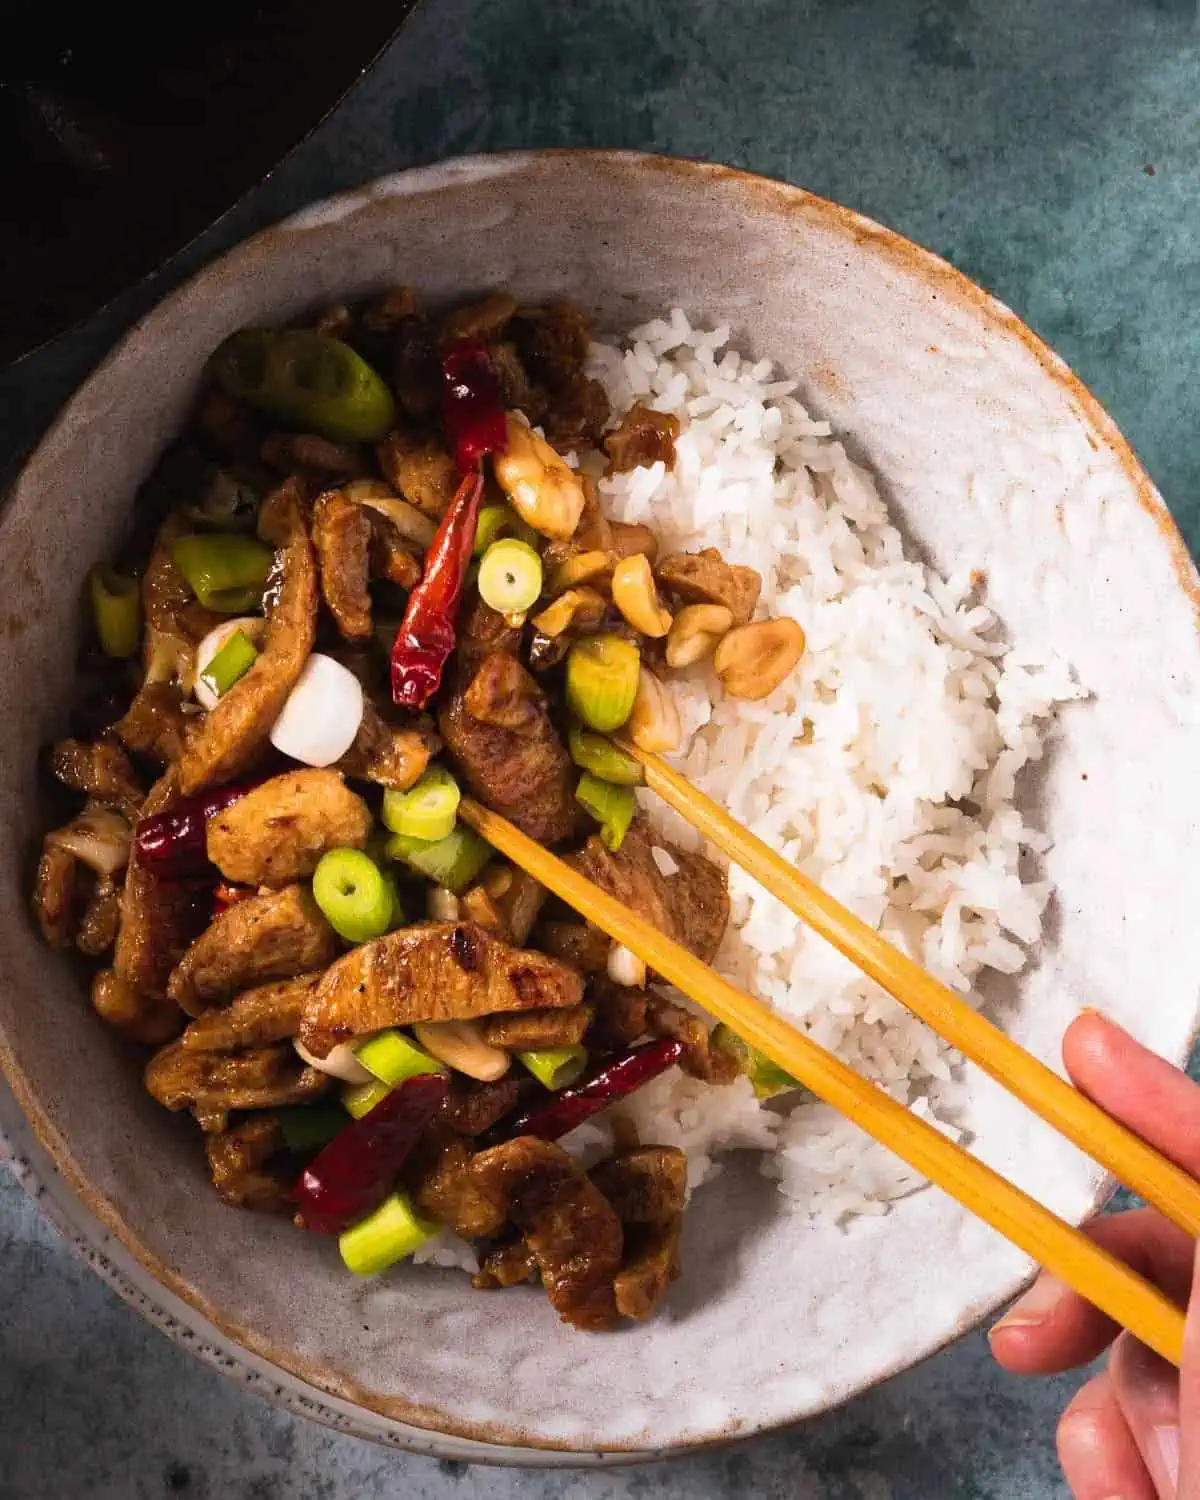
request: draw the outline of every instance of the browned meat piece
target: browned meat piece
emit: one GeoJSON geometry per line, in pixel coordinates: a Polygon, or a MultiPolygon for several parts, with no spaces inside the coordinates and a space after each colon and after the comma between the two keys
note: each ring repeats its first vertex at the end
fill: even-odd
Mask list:
{"type": "Polygon", "coordinates": [[[609,954],[612,947],[612,940],[599,929],[579,921],[545,921],[539,925],[535,945],[548,953],[564,960],[585,974],[600,976],[606,973],[609,954]]]}
{"type": "Polygon", "coordinates": [[[33,900],[34,913],[44,941],[53,948],[66,949],[72,944],[78,908],[77,877],[77,860],[71,852],[54,844],[47,837],[36,873],[33,900]]]}
{"type": "Polygon", "coordinates": [[[441,376],[430,329],[422,316],[410,315],[399,320],[392,333],[392,384],[402,410],[411,420],[422,421],[434,416],[438,411],[441,389],[441,376]]]}
{"type": "Polygon", "coordinates": [[[337,764],[338,769],[352,779],[367,780],[391,789],[403,791],[413,786],[425,770],[439,743],[431,733],[421,729],[396,727],[385,721],[369,699],[364,699],[362,721],[352,746],[337,764]]]}
{"type": "Polygon", "coordinates": [[[486,658],[471,681],[464,696],[466,711],[481,723],[508,730],[520,736],[537,735],[543,718],[545,698],[541,688],[513,655],[494,653],[486,658]]]}
{"type": "Polygon", "coordinates": [[[257,895],[236,903],[216,917],[188,949],[171,974],[167,993],[192,1017],[248,988],[271,980],[291,978],[329,965],[338,951],[338,940],[306,886],[293,885],[276,892],[257,895]]]}
{"type": "Polygon", "coordinates": [[[214,1007],[192,1021],[181,1036],[181,1046],[187,1051],[231,1052],[260,1047],[290,1039],[298,1033],[304,1006],[321,973],[317,971],[288,979],[255,987],[240,994],[227,1007],[214,1007]]]}
{"type": "Polygon", "coordinates": [[[471,1168],[473,1178],[483,1193],[505,1205],[507,1217],[523,1234],[533,1254],[551,1302],[563,1320],[586,1330],[611,1329],[617,1318],[612,1282],[622,1262],[623,1236],[620,1221],[608,1201],[559,1145],[531,1137],[519,1137],[476,1155],[471,1168]]]}
{"type": "Polygon", "coordinates": [[[461,670],[467,676],[472,675],[489,655],[496,653],[516,655],[521,639],[521,631],[507,624],[504,617],[484,602],[476,589],[468,589],[463,601],[457,626],[457,655],[461,670]]]}
{"type": "Polygon", "coordinates": [[[334,442],[315,434],[277,432],[268,435],[261,444],[260,455],[264,463],[286,476],[297,474],[311,475],[314,479],[325,482],[332,478],[350,478],[363,475],[368,470],[363,452],[356,444],[334,442]]]}
{"type": "Polygon", "coordinates": [[[374,821],[366,803],[346,786],[341,773],[332,769],[303,769],[271,778],[210,819],[207,826],[207,855],[228,880],[248,885],[278,888],[310,877],[326,851],[341,847],[364,848],[374,821]]]}
{"type": "Polygon", "coordinates": [[[581,376],[587,357],[591,334],[591,320],[579,309],[563,302],[555,302],[540,308],[522,308],[513,323],[513,334],[525,365],[532,378],[553,394],[564,390],[581,376]]]}
{"type": "Polygon", "coordinates": [[[220,1197],[231,1206],[271,1212],[289,1212],[292,1207],[290,1196],[295,1173],[269,1169],[270,1159],[283,1151],[285,1144],[279,1116],[264,1112],[205,1139],[205,1148],[214,1185],[220,1197]]]}
{"type": "Polygon", "coordinates": [[[661,461],[670,472],[675,466],[675,443],[680,434],[681,424],[677,416],[656,411],[638,402],[625,415],[618,427],[605,436],[603,445],[609,457],[612,472],[621,473],[639,467],[645,467],[661,461]]]}
{"type": "Polygon", "coordinates": [[[397,429],[384,438],[377,451],[380,468],[393,489],[423,513],[436,519],[444,513],[458,486],[459,476],[454,459],[438,438],[432,435],[397,429]]]}
{"type": "MultiPolygon", "coordinates": [[[[325,1057],[334,1045],[361,1034],[420,1021],[462,1020],[498,1012],[579,1005],[582,997],[582,980],[576,971],[538,951],[514,948],[472,923],[427,923],[393,932],[348,952],[326,972],[306,1008],[300,1036],[305,1047],[317,1057],[325,1057]]],[[[233,911],[253,905],[245,902],[233,911]]]]}
{"type": "Polygon", "coordinates": [[[313,330],[326,337],[346,341],[354,329],[354,315],[343,302],[326,307],[317,317],[313,324],[313,330]]]}
{"type": "Polygon", "coordinates": [[[522,1079],[512,1071],[494,1082],[476,1082],[456,1073],[450,1074],[450,1090],[439,1116],[439,1124],[455,1134],[470,1137],[481,1135],[490,1129],[515,1108],[522,1091],[522,1079]]]}
{"type": "Polygon", "coordinates": [[[490,1045],[511,1050],[531,1050],[574,1046],[582,1041],[591,1020],[592,1012],[586,1004],[568,1009],[531,1011],[510,1015],[498,1015],[487,1018],[484,1028],[484,1040],[490,1045]]]}
{"type": "Polygon", "coordinates": [[[443,316],[439,331],[441,341],[446,344],[462,338],[477,338],[488,340],[501,334],[519,308],[518,300],[507,293],[499,292],[490,295],[480,301],[454,309],[443,316]]]}
{"type": "Polygon", "coordinates": [[[405,544],[395,526],[379,512],[368,510],[367,514],[371,525],[370,570],[372,577],[386,580],[405,590],[411,589],[419,581],[422,571],[422,563],[405,544]]]}
{"type": "Polygon", "coordinates": [[[547,406],[547,393],[531,381],[515,345],[508,341],[490,344],[489,348],[491,363],[500,385],[505,410],[517,410],[523,413],[532,425],[540,425],[547,406]]]}
{"type": "Polygon", "coordinates": [[[725,606],[733,614],[735,626],[747,623],[753,614],[761,589],[761,577],[753,568],[726,563],[716,548],[706,548],[698,554],[681,553],[671,554],[659,560],[655,568],[655,575],[660,585],[676,594],[689,603],[709,603],[725,606]]]}
{"type": "MultiPolygon", "coordinates": [[[[142,866],[135,845],[131,852],[121,900],[121,920],[112,964],[116,975],[144,995],[161,1002],[159,1009],[169,1015],[174,1007],[167,1004],[167,983],[171,972],[206,921],[209,907],[209,892],[180,882],[160,880],[142,866]]],[[[177,772],[171,767],[150,790],[142,809],[144,817],[166,810],[178,799],[177,772]]]]}
{"type": "Polygon", "coordinates": [[[395,330],[416,314],[418,305],[416,293],[412,288],[402,286],[389,289],[373,300],[363,311],[362,320],[364,328],[373,333],[387,333],[395,330]]]}
{"type": "Polygon", "coordinates": [[[195,665],[195,647],[223,617],[201,605],[174,564],[172,552],[173,543],[192,529],[191,524],[180,514],[171,514],[159,529],[141,584],[141,597],[145,626],[143,638],[143,662],[148,683],[179,682],[186,693],[191,691],[195,665]]]}
{"type": "Polygon", "coordinates": [[[471,1283],[473,1288],[483,1290],[510,1287],[526,1283],[537,1274],[537,1262],[525,1239],[518,1239],[495,1247],[482,1258],[479,1272],[472,1276],[471,1283]]]}
{"type": "Polygon", "coordinates": [[[74,739],[59,741],[52,749],[49,758],[50,769],[58,780],[98,802],[115,806],[135,815],[145,795],[128,758],[119,745],[107,740],[100,740],[90,744],[74,739]]]}
{"type": "Polygon", "coordinates": [[[177,1035],[183,1023],[183,1016],[173,1001],[138,991],[134,986],[111,970],[103,970],[94,975],[91,990],[91,1002],[98,1015],[107,1023],[131,1040],[147,1044],[158,1045],[177,1035]]]}
{"type": "Polygon", "coordinates": [[[335,490],[321,495],[316,502],[313,514],[312,539],[318,563],[322,594],[341,635],[347,640],[366,640],[372,636],[371,600],[368,586],[372,529],[369,513],[335,490]]]}
{"type": "Polygon", "coordinates": [[[712,960],[724,934],[730,911],[725,874],[704,856],[679,850],[654,833],[641,818],[634,820],[616,854],[608,850],[597,835],[590,836],[581,852],[568,857],[568,862],[588,878],[705,961],[712,960]],[[670,853],[679,868],[670,878],[661,874],[650,852],[656,846],[670,853]]]}
{"type": "Polygon", "coordinates": [[[684,1071],[705,1082],[724,1085],[730,1083],[738,1076],[739,1068],[733,1052],[711,1046],[710,1030],[701,1018],[673,1002],[651,992],[647,1002],[647,1027],[656,1036],[670,1037],[683,1043],[686,1050],[679,1063],[684,1071]]]}
{"type": "Polygon", "coordinates": [[[645,1146],[624,1152],[594,1166],[588,1175],[609,1201],[623,1224],[665,1224],[682,1213],[687,1200],[687,1162],[683,1150],[667,1146],[645,1146]]]}
{"type": "Polygon", "coordinates": [[[194,426],[202,438],[226,456],[244,453],[253,449],[256,442],[256,425],[253,415],[247,407],[218,386],[210,386],[202,393],[193,415],[194,426]]]}
{"type": "Polygon", "coordinates": [[[473,886],[459,898],[458,915],[460,919],[470,921],[506,940],[507,936],[497,904],[482,886],[473,886]]]}
{"type": "Polygon", "coordinates": [[[626,1249],[621,1268],[612,1284],[617,1310],[622,1316],[641,1321],[649,1317],[667,1292],[670,1283],[679,1273],[679,1244],[683,1219],[681,1213],[667,1223],[631,1226],[626,1237],[626,1249]]]}
{"type": "Polygon", "coordinates": [[[603,974],[590,979],[587,992],[594,1016],[588,1035],[589,1045],[603,1050],[622,1051],[633,1045],[647,1031],[647,996],[645,990],[616,984],[603,974]]]}
{"type": "Polygon", "coordinates": [[[136,695],[125,714],[113,726],[113,731],[128,749],[157,760],[164,765],[179,759],[182,754],[188,722],[180,687],[176,683],[157,682],[145,684],[136,695]]]}
{"type": "Polygon", "coordinates": [[[181,790],[187,796],[207,786],[227,782],[251,765],[263,750],[272,727],[313,648],[317,611],[317,583],[315,559],[301,512],[299,487],[289,480],[277,509],[287,518],[288,538],[277,566],[279,581],[268,610],[264,647],[248,671],[227,691],[190,736],[180,764],[181,790]]]}
{"type": "Polygon", "coordinates": [[[610,523],[612,536],[610,549],[619,560],[640,553],[645,555],[653,563],[657,555],[658,540],[654,532],[648,527],[639,523],[614,522],[610,523]]]}
{"type": "Polygon", "coordinates": [[[505,1216],[502,1204],[476,1181],[471,1169],[475,1150],[465,1138],[445,1132],[433,1131],[420,1143],[404,1172],[404,1181],[420,1214],[451,1229],[465,1238],[482,1238],[497,1234],[503,1227],[505,1216]]]}
{"type": "Polygon", "coordinates": [[[145,1071],[145,1087],[158,1102],[174,1112],[192,1107],[203,1128],[224,1128],[223,1116],[233,1110],[265,1109],[308,1101],[325,1092],[333,1080],[303,1063],[289,1043],[232,1054],[184,1050],[180,1040],[168,1043],[153,1056],[145,1071]]]}
{"type": "MultiPolygon", "coordinates": [[[[517,667],[524,685],[523,698],[534,710],[535,718],[519,732],[478,719],[468,706],[468,699],[479,703],[490,696],[489,685],[509,682],[514,674],[506,663],[513,659],[494,656],[486,658],[465,694],[457,689],[441,707],[438,724],[447,748],[473,794],[541,844],[551,845],[573,836],[583,825],[582,810],[574,798],[575,768],[549,717],[545,700],[534,679],[517,667]]],[[[498,701],[492,712],[502,712],[498,701]]]]}
{"type": "Polygon", "coordinates": [[[97,882],[84,908],[76,938],[76,945],[81,952],[90,957],[99,957],[108,951],[115,943],[120,923],[120,890],[110,878],[101,877],[97,882]]]}
{"type": "Polygon", "coordinates": [[[547,439],[555,448],[565,452],[598,443],[611,414],[611,409],[606,392],[599,381],[580,375],[550,397],[542,422],[547,439]]]}
{"type": "Polygon", "coordinates": [[[493,895],[500,916],[502,933],[508,941],[521,945],[526,943],[548,893],[544,887],[522,870],[515,868],[497,873],[510,876],[507,883],[493,895]]]}

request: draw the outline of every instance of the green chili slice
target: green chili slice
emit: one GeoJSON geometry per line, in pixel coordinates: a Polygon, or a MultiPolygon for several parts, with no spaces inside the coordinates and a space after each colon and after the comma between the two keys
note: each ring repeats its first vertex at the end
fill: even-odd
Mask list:
{"type": "Polygon", "coordinates": [[[339,1235],[339,1248],[344,1264],[354,1274],[364,1276],[377,1274],[410,1255],[438,1232],[438,1225],[420,1219],[407,1195],[398,1191],[393,1193],[368,1216],[339,1235]]]}
{"type": "Polygon", "coordinates": [[[776,1064],[760,1050],[750,1045],[725,1023],[719,1023],[712,1032],[711,1045],[732,1055],[737,1062],[739,1069],[750,1081],[756,1097],[765,1100],[786,1092],[807,1091],[801,1083],[776,1064]]]}
{"type": "Polygon", "coordinates": [[[635,786],[643,784],[645,778],[641,765],[631,756],[619,748],[606,737],[587,730],[573,720],[568,729],[568,747],[572,759],[577,766],[603,781],[619,786],[635,786]]]}
{"type": "Polygon", "coordinates": [[[602,780],[590,772],[584,772],[575,791],[575,798],[600,824],[600,837],[605,846],[615,853],[619,849],[636,811],[636,801],[633,790],[628,786],[618,786],[602,780]]]}
{"type": "Polygon", "coordinates": [[[141,614],[139,586],[137,580],[118,573],[105,565],[96,565],[88,574],[88,588],[95,628],[102,649],[107,656],[120,659],[130,658],[137,653],[141,635],[141,614]]]}
{"type": "Polygon", "coordinates": [[[388,1028],[356,1046],[354,1050],[356,1059],[378,1080],[390,1088],[411,1077],[437,1072],[448,1072],[446,1065],[419,1047],[401,1031],[388,1028]]]}
{"type": "Polygon", "coordinates": [[[516,1056],[532,1075],[549,1090],[556,1091],[566,1087],[577,1081],[586,1067],[588,1059],[587,1049],[580,1045],[572,1045],[568,1047],[519,1051],[516,1056]]]}
{"type": "Polygon", "coordinates": [[[539,554],[528,544],[515,538],[505,538],[491,544],[481,559],[478,578],[479,592],[485,603],[500,613],[506,615],[520,614],[531,608],[540,596],[543,579],[543,569],[539,554]]]}
{"type": "Polygon", "coordinates": [[[431,842],[395,832],[386,845],[389,857],[404,862],[420,874],[456,894],[460,894],[476,878],[493,854],[491,846],[472,830],[459,823],[445,838],[431,842]]]}
{"type": "Polygon", "coordinates": [[[182,535],[172,546],[172,561],[201,603],[214,611],[232,614],[245,613],[259,604],[274,560],[273,550],[254,539],[237,533],[215,533],[182,535]]]}
{"type": "Polygon", "coordinates": [[[540,540],[539,535],[516,511],[506,504],[491,504],[483,507],[479,515],[473,552],[475,558],[482,558],[492,544],[503,537],[513,537],[536,549],[540,540]]]}

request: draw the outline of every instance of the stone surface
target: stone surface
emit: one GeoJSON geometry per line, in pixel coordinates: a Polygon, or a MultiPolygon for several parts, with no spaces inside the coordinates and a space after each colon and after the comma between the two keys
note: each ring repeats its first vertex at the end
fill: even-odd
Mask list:
{"type": "MultiPolygon", "coordinates": [[[[431,0],[348,102],[252,196],[151,283],[133,290],[85,328],[0,376],[0,469],[9,472],[80,377],[140,310],[221,248],[312,198],[398,167],[466,151],[529,145],[617,145],[719,159],[791,180],[870,214],[943,254],[1025,316],[1092,386],[1142,455],[1194,547],[1200,546],[1200,427],[1195,412],[1200,336],[1188,315],[1200,289],[1196,205],[1200,200],[1200,32],[1194,0],[1007,0],[988,6],[964,0],[655,0],[584,0],[540,7],[529,0],[431,0]]],[[[501,1473],[397,1456],[274,1411],[205,1370],[144,1325],[67,1253],[9,1180],[0,1176],[0,1496],[23,1500],[49,1495],[120,1500],[179,1495],[211,1500],[379,1500],[383,1497],[591,1497],[760,1495],[825,1500],[1058,1500],[1066,1495],[1053,1455],[1053,1423],[1075,1380],[1023,1384],[998,1373],[978,1335],[839,1412],[795,1432],[665,1466],[594,1475],[501,1473]]]]}

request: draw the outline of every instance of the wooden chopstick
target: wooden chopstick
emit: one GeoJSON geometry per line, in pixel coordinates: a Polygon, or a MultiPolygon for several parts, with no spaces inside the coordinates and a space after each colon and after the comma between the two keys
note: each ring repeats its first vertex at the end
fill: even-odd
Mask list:
{"type": "Polygon", "coordinates": [[[1178,1365],[1182,1357],[1184,1316],[1177,1306],[1127,1266],[841,1062],[764,1005],[723,978],[689,952],[498,815],[464,797],[458,816],[513,862],[708,1011],[725,1022],[811,1090],[998,1231],[1160,1355],[1178,1365]]]}
{"type": "Polygon", "coordinates": [[[1059,1132],[1103,1166],[1192,1237],[1200,1238],[1200,1184],[1086,1097],[793,866],[661,759],[621,740],[621,747],[644,766],[647,784],[692,825],[872,979],[1059,1132]]]}

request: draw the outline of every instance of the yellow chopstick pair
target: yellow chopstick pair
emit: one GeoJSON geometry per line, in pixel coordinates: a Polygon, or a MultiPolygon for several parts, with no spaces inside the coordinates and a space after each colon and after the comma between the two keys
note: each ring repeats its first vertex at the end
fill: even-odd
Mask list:
{"type": "MultiPolygon", "coordinates": [[[[1179,1308],[1133,1270],[834,1057],[756,998],[741,990],[497,814],[465,798],[459,816],[511,860],[786,1071],[1165,1358],[1178,1365],[1182,1356],[1184,1317],[1179,1308]]],[[[1200,1184],[1109,1116],[790,865],[660,759],[622,743],[644,766],[647,784],[696,828],[892,995],[1041,1116],[1192,1236],[1200,1235],[1200,1184]]]]}

